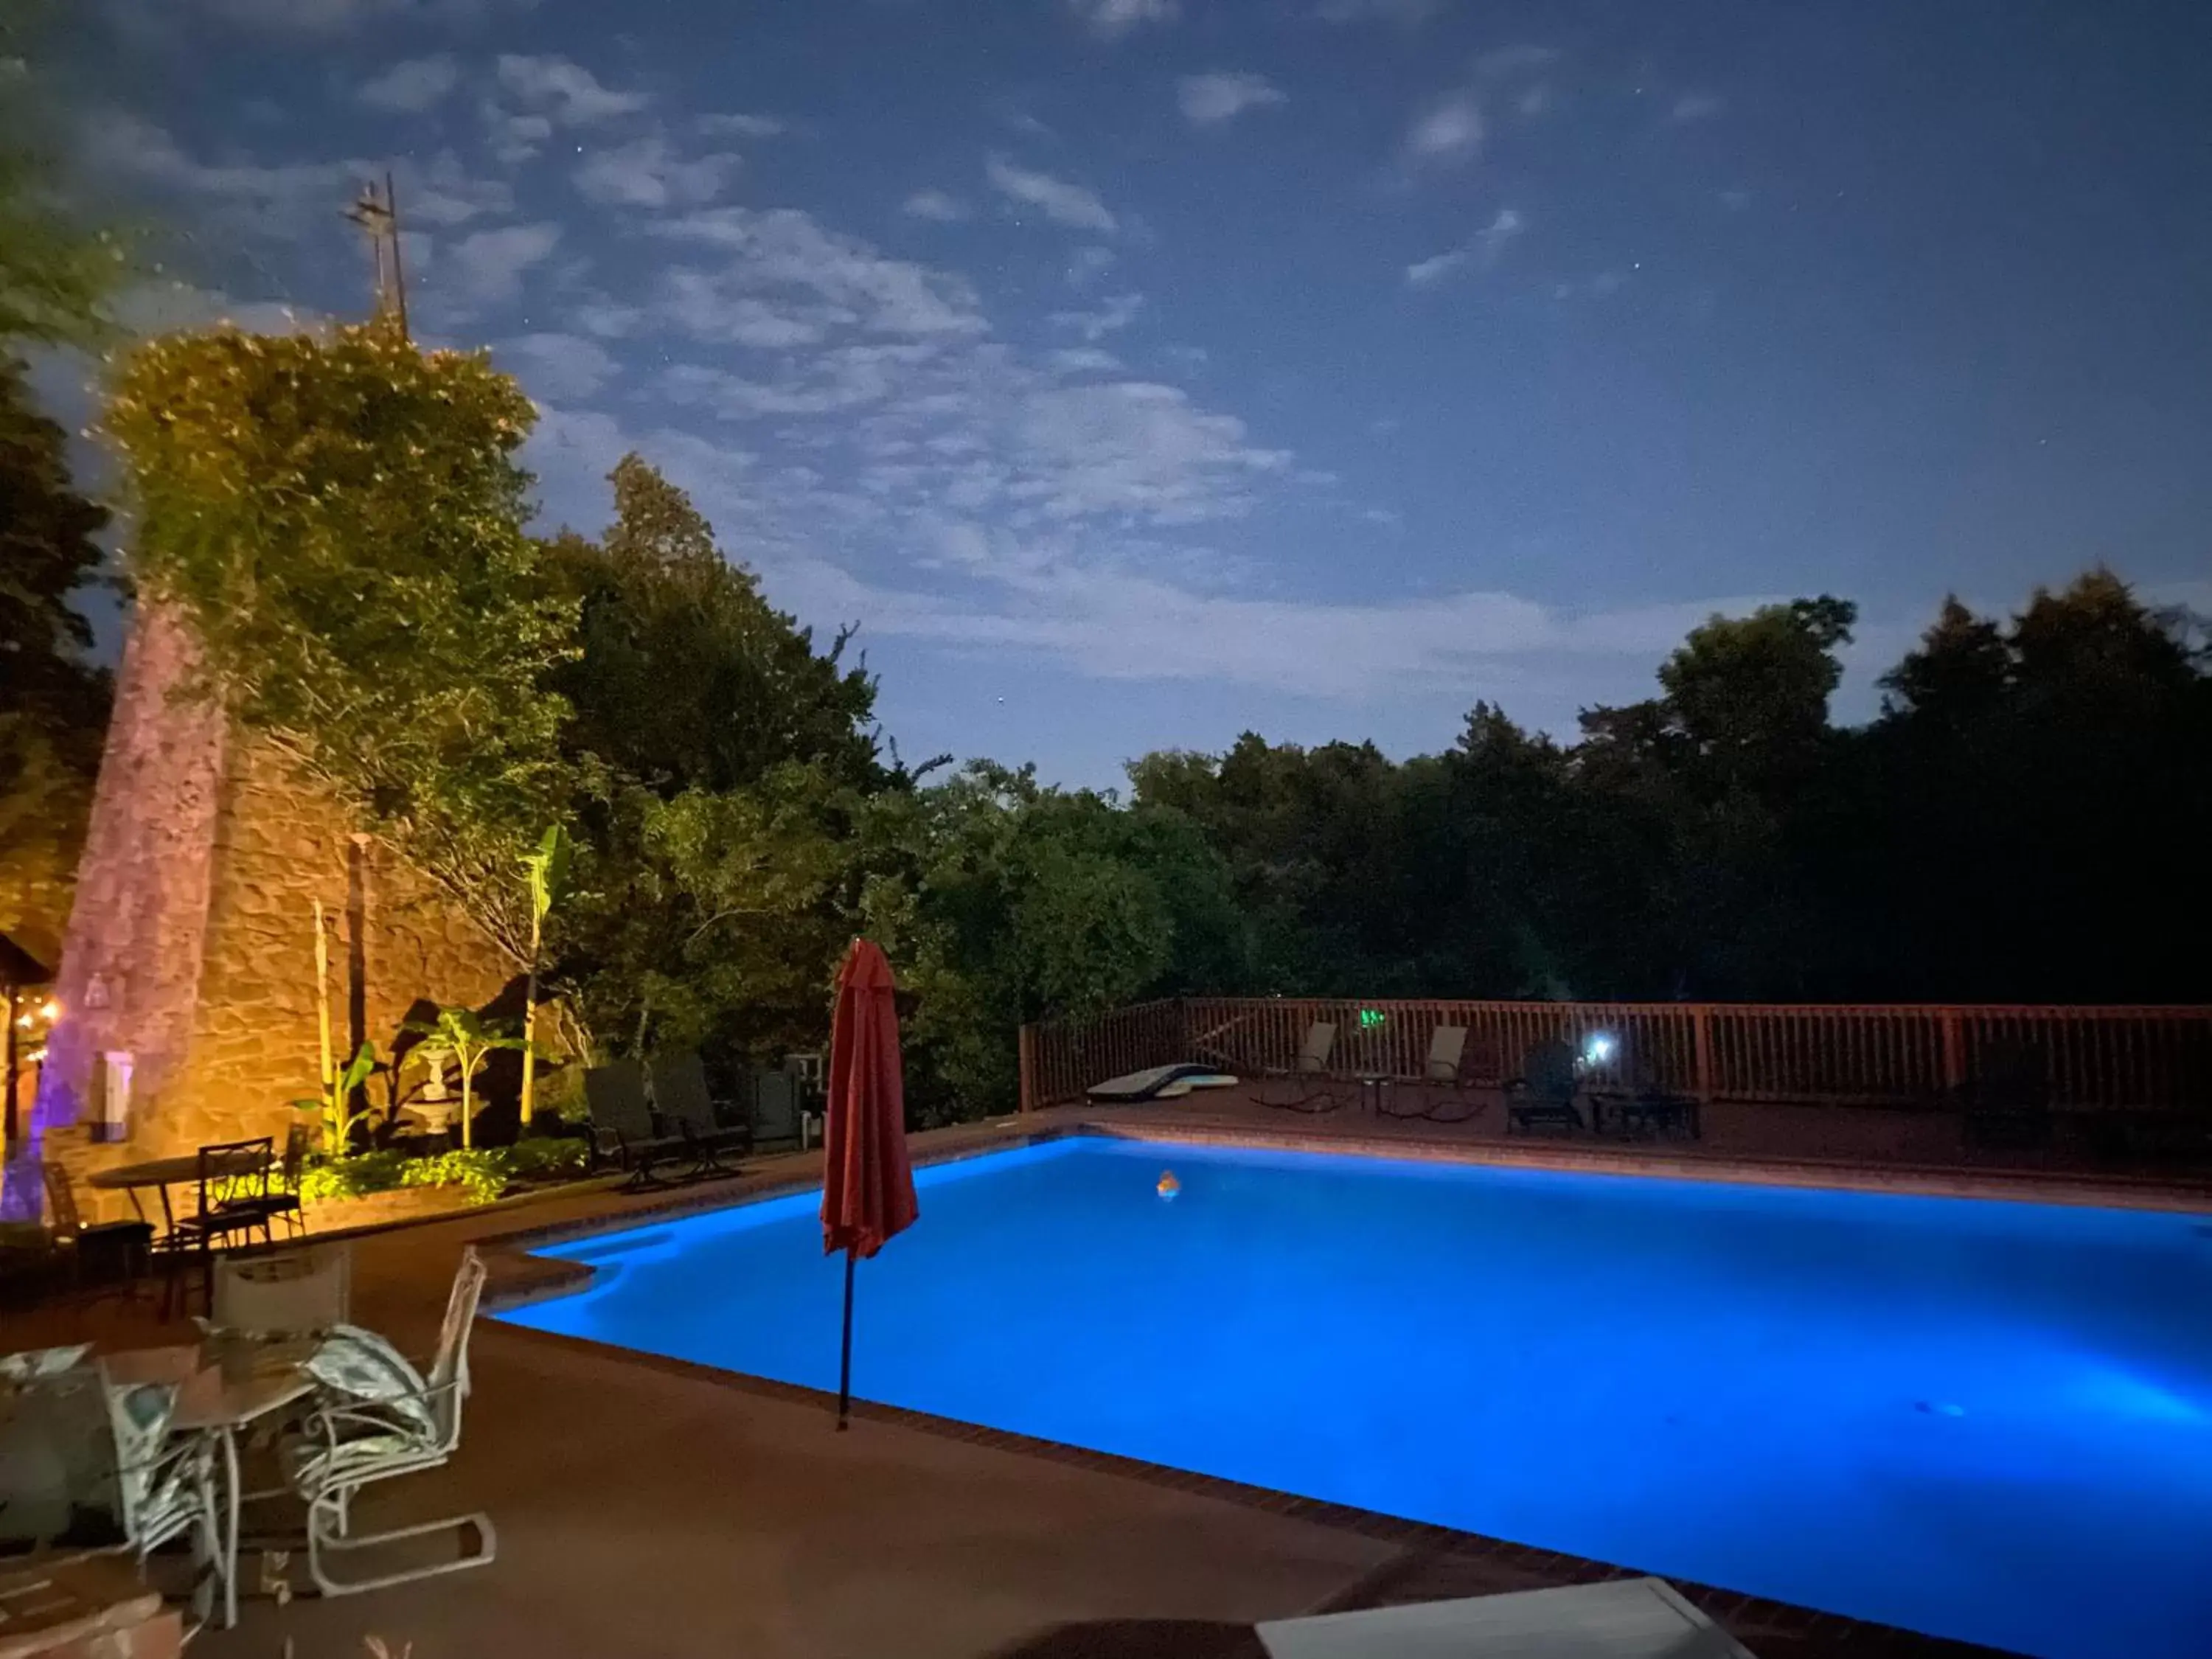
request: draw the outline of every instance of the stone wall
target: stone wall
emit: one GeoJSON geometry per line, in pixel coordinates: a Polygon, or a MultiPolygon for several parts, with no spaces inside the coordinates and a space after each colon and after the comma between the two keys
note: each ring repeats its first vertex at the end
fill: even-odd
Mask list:
{"type": "MultiPolygon", "coordinates": [[[[181,620],[158,606],[142,606],[127,647],[56,988],[62,1006],[34,1115],[30,1157],[57,1158],[81,1177],[106,1166],[187,1152],[207,1142],[283,1133],[297,1116],[289,1102],[317,1093],[318,1044],[313,908],[319,897],[327,915],[333,1048],[344,1055],[364,1036],[385,1056],[418,1000],[483,1007],[514,976],[504,953],[386,844],[356,833],[346,813],[321,790],[297,778],[265,744],[227,729],[213,710],[176,695],[192,667],[192,642],[181,620]],[[100,1055],[112,1050],[131,1055],[131,1107],[124,1139],[95,1140],[100,1055]]],[[[27,1184],[22,1169],[10,1170],[11,1202],[20,1212],[27,1184]]]]}

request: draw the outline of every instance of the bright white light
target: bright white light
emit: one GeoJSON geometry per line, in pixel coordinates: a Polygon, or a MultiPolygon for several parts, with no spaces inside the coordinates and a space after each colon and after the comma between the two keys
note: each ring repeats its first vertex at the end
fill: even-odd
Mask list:
{"type": "Polygon", "coordinates": [[[1601,1033],[1591,1035],[1586,1041],[1585,1057],[1588,1063],[1594,1065],[1602,1064],[1611,1058],[1615,1049],[1616,1041],[1612,1036],[1601,1033]]]}

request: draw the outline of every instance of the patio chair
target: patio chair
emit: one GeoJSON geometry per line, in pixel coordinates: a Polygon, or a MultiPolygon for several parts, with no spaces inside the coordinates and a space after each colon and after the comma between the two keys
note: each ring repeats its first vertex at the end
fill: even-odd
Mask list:
{"type": "Polygon", "coordinates": [[[283,1152],[264,1183],[264,1191],[256,1199],[234,1200],[252,1203],[272,1220],[282,1220],[291,1237],[297,1237],[306,1231],[301,1187],[313,1133],[305,1122],[295,1122],[288,1127],[283,1152]]]}
{"type": "Polygon", "coordinates": [[[1316,1021],[1310,1026],[1296,1060],[1288,1067],[1265,1067],[1261,1073],[1257,1099],[1263,1105],[1318,1114],[1334,1109],[1344,1104],[1344,1097],[1335,1088],[1328,1069],[1338,1026],[1334,1022],[1316,1021]],[[1290,1091],[1285,1098],[1270,1099],[1270,1085],[1284,1083],[1290,1091]]]}
{"type": "Polygon", "coordinates": [[[594,1153],[616,1158],[630,1174],[626,1188],[631,1190],[666,1184],[653,1177],[653,1165],[681,1152],[687,1144],[682,1134],[663,1133],[653,1124],[646,1094],[646,1073],[641,1062],[620,1060],[586,1070],[584,1079],[586,1101],[592,1127],[594,1153]]]}
{"type": "Polygon", "coordinates": [[[58,1162],[46,1161],[41,1170],[52,1241],[67,1256],[72,1285],[79,1290],[120,1276],[127,1291],[135,1291],[139,1277],[150,1268],[154,1228],[141,1218],[87,1224],[82,1218],[69,1170],[58,1162]]]}
{"type": "Polygon", "coordinates": [[[1508,1132],[1517,1128],[1526,1132],[1540,1127],[1580,1131],[1589,1128],[1576,1100],[1579,1089],[1574,1048],[1564,1041],[1553,1040],[1533,1045],[1525,1054],[1521,1076],[1508,1081],[1505,1089],[1508,1132]]]}
{"type": "Polygon", "coordinates": [[[197,1212],[175,1219],[158,1246],[173,1257],[165,1304],[173,1307],[177,1286],[176,1256],[191,1250],[198,1254],[204,1303],[212,1310],[213,1259],[217,1245],[227,1248],[231,1239],[259,1232],[264,1243],[270,1242],[270,1213],[264,1206],[270,1194],[269,1177],[276,1157],[273,1135],[231,1142],[204,1145],[197,1150],[197,1212]]]}
{"type": "Polygon", "coordinates": [[[703,1062],[696,1051],[683,1051],[654,1059],[649,1069],[652,1099],[664,1122],[678,1132],[694,1161],[693,1173],[702,1176],[738,1174],[736,1167],[721,1162],[719,1155],[726,1148],[744,1146],[750,1132],[743,1127],[725,1127],[717,1122],[703,1062]]]}
{"type": "Polygon", "coordinates": [[[1413,1110],[1397,1107],[1382,1107],[1386,1115],[1442,1122],[1466,1121],[1486,1109],[1488,1101],[1468,1096],[1474,1083],[1467,1063],[1468,1035],[1466,1028],[1439,1025],[1434,1031],[1422,1075],[1402,1090],[1390,1091],[1400,1099],[1409,1096],[1414,1103],[1413,1110]],[[1432,1098],[1439,1090],[1444,1091],[1441,1102],[1432,1098]]]}
{"type": "Polygon", "coordinates": [[[128,1383],[114,1379],[103,1362],[87,1359],[88,1344],[9,1356],[0,1362],[0,1539],[12,1545],[102,1544],[118,1537],[140,1561],[177,1538],[194,1534],[198,1559],[207,1565],[220,1560],[212,1459],[204,1437],[170,1436],[178,1392],[175,1383],[128,1383]]]}
{"type": "Polygon", "coordinates": [[[289,1452],[290,1488],[306,1504],[309,1577],[325,1596],[349,1595],[486,1565],[495,1559],[496,1538],[489,1516],[478,1511],[368,1534],[352,1529],[351,1503],[364,1486],[444,1466],[458,1447],[469,1382],[467,1345],[487,1273],[473,1246],[465,1249],[452,1287],[436,1352],[427,1376],[374,1333],[346,1324],[337,1327],[307,1364],[324,1391],[289,1452]],[[356,1552],[448,1532],[475,1534],[476,1550],[447,1561],[372,1576],[343,1578],[333,1571],[356,1552]]]}
{"type": "Polygon", "coordinates": [[[2034,1148],[2049,1145],[2052,1135],[2048,1066],[2042,1050],[2027,1041],[2000,1038],[1980,1045],[1974,1057],[1974,1077],[1966,1096],[1961,1130],[1967,1147],[2034,1148]]]}

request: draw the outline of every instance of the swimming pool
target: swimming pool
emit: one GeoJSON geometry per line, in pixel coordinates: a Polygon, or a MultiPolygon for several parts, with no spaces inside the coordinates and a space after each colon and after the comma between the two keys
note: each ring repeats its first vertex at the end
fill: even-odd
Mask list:
{"type": "MultiPolygon", "coordinates": [[[[890,1404],[2054,1659],[2200,1659],[2212,1650],[2212,1231],[2191,1216],[1565,1174],[1305,1153],[1162,1146],[1082,1137],[921,1170],[922,1220],[860,1270],[854,1392],[890,1404]],[[1154,1190],[1169,1167],[1182,1184],[1172,1201],[1154,1190]]],[[[591,1289],[501,1315],[511,1322],[825,1389],[836,1388],[841,1264],[821,1255],[815,1194],[552,1246],[541,1253],[599,1265],[591,1289]]]]}

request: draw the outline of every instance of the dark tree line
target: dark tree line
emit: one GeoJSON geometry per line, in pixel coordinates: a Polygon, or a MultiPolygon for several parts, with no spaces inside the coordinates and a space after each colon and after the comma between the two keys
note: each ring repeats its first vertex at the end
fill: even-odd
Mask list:
{"type": "Polygon", "coordinates": [[[1223,756],[1154,753],[1131,768],[1137,804],[1188,815],[1226,862],[1245,925],[1239,989],[1285,993],[1650,999],[2179,1001],[2212,1000],[2202,895],[2212,832],[2212,664],[2186,617],[2150,611],[2115,576],[2097,569],[2001,622],[1949,601],[1917,647],[1883,678],[1883,712],[1860,728],[1832,725],[1828,708],[1855,609],[1825,597],[1705,623],[1660,669],[1655,698],[1583,713],[1580,743],[1564,747],[1480,703],[1450,750],[1394,763],[1370,744],[1272,745],[1249,733],[1223,756]]]}

